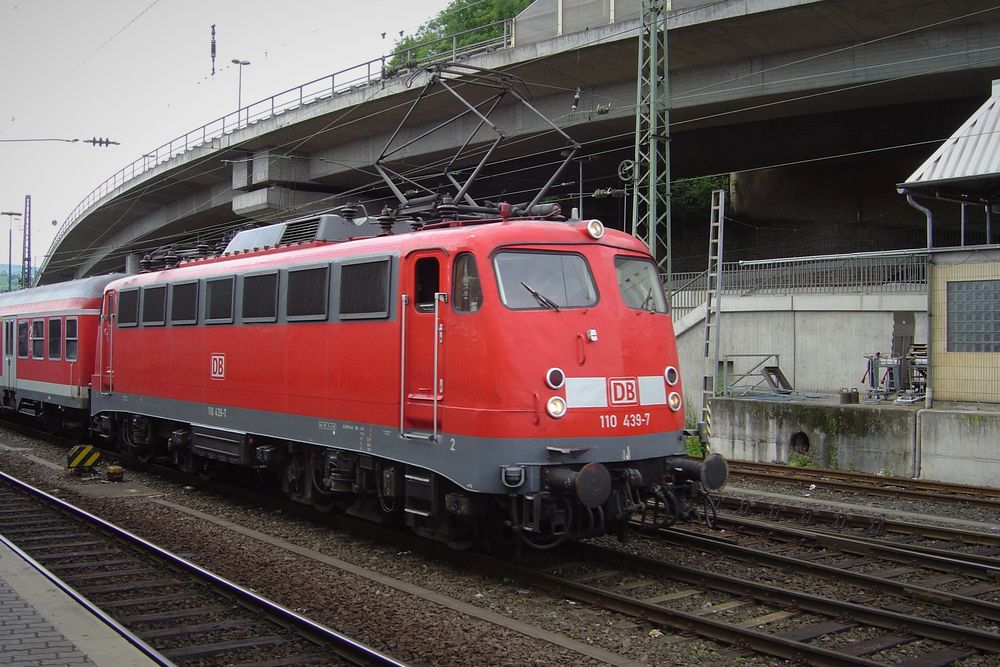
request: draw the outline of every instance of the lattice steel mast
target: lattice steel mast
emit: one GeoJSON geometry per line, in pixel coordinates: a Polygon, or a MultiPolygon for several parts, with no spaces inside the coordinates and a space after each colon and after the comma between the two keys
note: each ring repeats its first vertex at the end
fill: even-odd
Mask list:
{"type": "Polygon", "coordinates": [[[666,287],[669,294],[671,265],[669,135],[667,41],[666,14],[670,0],[642,0],[642,29],[639,37],[637,79],[635,146],[634,154],[632,188],[632,234],[645,242],[666,278],[666,287]]]}
{"type": "Polygon", "coordinates": [[[20,281],[20,288],[24,289],[31,286],[31,196],[26,194],[25,199],[23,221],[23,239],[22,262],[20,281]]]}

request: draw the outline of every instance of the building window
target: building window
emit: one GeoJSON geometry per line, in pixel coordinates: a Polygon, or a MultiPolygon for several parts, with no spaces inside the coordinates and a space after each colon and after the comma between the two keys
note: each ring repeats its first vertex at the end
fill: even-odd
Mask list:
{"type": "Polygon", "coordinates": [[[278,277],[277,272],[259,275],[248,275],[243,278],[242,302],[241,315],[244,322],[274,322],[277,315],[277,301],[278,277]]]}
{"type": "Polygon", "coordinates": [[[947,352],[1000,352],[1000,280],[985,280],[983,281],[953,281],[947,283],[947,352]]]}
{"type": "Polygon", "coordinates": [[[369,261],[341,265],[340,290],[340,319],[371,319],[388,317],[389,309],[388,301],[389,289],[390,261],[386,259],[369,261]]]}
{"type": "Polygon", "coordinates": [[[172,325],[197,324],[198,286],[198,282],[189,282],[171,285],[171,304],[170,309],[172,325]]]}
{"type": "Polygon", "coordinates": [[[76,361],[78,357],[78,322],[76,318],[67,318],[65,326],[65,335],[66,341],[65,345],[66,361],[76,361]]]}
{"type": "Polygon", "coordinates": [[[234,278],[229,278],[206,280],[206,323],[231,323],[233,310],[233,292],[234,278]]]}
{"type": "Polygon", "coordinates": [[[166,286],[147,287],[143,289],[142,306],[142,324],[145,326],[161,326],[165,324],[166,301],[166,286]]]}
{"type": "Polygon", "coordinates": [[[482,305],[483,295],[479,275],[474,256],[468,252],[458,256],[455,262],[454,269],[453,294],[453,306],[457,312],[477,312],[482,305]]]}
{"type": "Polygon", "coordinates": [[[48,358],[51,360],[60,360],[62,356],[62,320],[59,318],[52,318],[48,320],[48,333],[49,339],[48,352],[48,358]]]}
{"type": "Polygon", "coordinates": [[[45,355],[45,321],[40,319],[38,320],[32,320],[32,333],[31,337],[32,359],[44,359],[45,355]]]}
{"type": "Polygon", "coordinates": [[[132,327],[137,326],[139,309],[139,293],[138,289],[119,291],[118,310],[118,327],[132,327]]]}
{"type": "Polygon", "coordinates": [[[20,320],[17,325],[18,329],[18,358],[28,358],[29,342],[29,322],[26,320],[20,320]]]}
{"type": "Polygon", "coordinates": [[[290,270],[288,273],[286,299],[287,303],[287,316],[289,320],[317,320],[326,319],[327,311],[329,275],[329,267],[325,266],[317,268],[290,270]]]}

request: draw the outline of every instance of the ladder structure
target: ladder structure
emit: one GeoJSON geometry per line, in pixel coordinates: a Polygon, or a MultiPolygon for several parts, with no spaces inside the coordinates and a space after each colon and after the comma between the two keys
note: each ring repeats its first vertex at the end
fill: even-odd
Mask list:
{"type": "Polygon", "coordinates": [[[645,242],[667,281],[666,288],[670,294],[670,190],[667,37],[666,14],[669,4],[666,0],[642,0],[642,22],[638,52],[635,143],[632,170],[632,234],[645,242]]]}
{"type": "Polygon", "coordinates": [[[722,267],[725,207],[725,191],[720,189],[712,191],[711,200],[710,229],[706,293],[705,336],[704,352],[705,366],[702,389],[702,412],[701,427],[708,437],[711,433],[711,399],[717,395],[716,382],[719,370],[720,350],[719,322],[721,313],[722,267]]]}

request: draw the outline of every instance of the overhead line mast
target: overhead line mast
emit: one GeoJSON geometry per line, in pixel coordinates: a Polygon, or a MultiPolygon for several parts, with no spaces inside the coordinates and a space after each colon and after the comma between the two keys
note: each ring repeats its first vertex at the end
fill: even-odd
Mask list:
{"type": "Polygon", "coordinates": [[[645,242],[665,277],[665,286],[669,295],[671,266],[670,195],[668,50],[666,16],[670,0],[642,0],[642,26],[639,38],[637,77],[635,149],[632,170],[632,234],[645,242]]]}

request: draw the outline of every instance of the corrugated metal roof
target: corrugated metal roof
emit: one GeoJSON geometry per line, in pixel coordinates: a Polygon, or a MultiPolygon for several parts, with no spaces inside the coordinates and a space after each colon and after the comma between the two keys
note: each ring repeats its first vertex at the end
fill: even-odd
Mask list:
{"type": "Polygon", "coordinates": [[[992,96],[900,186],[900,190],[916,190],[928,186],[996,176],[1000,180],[1000,80],[993,82],[992,96]]]}

